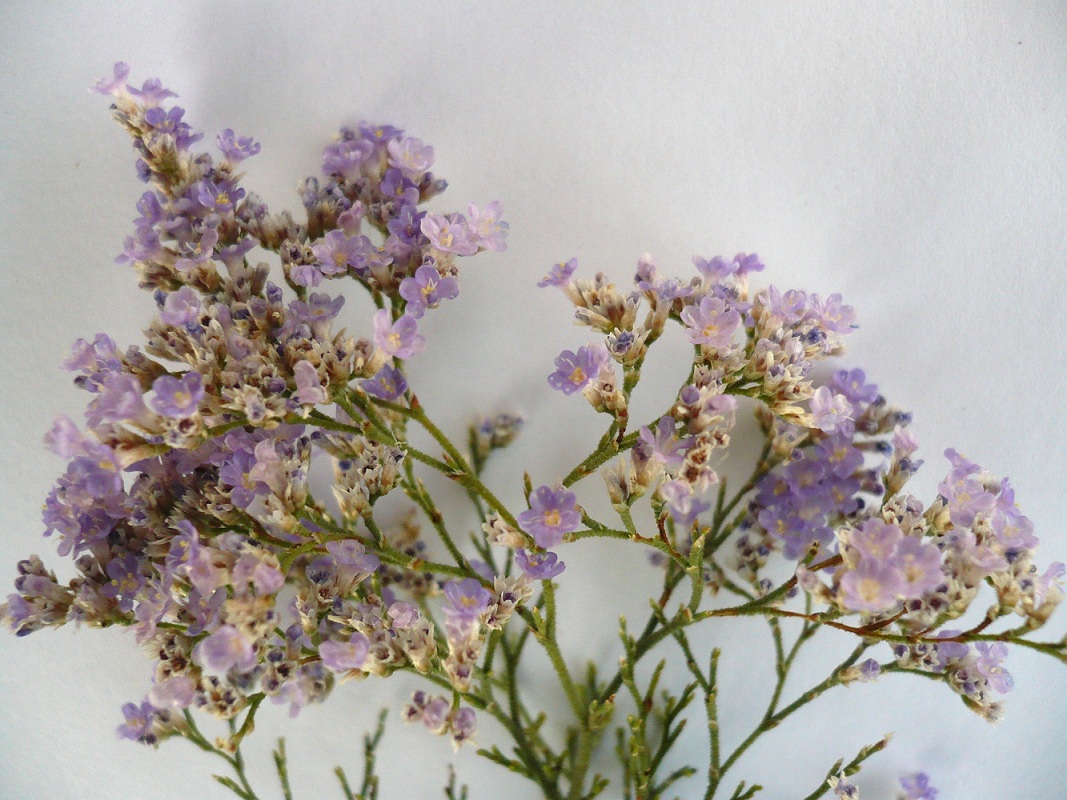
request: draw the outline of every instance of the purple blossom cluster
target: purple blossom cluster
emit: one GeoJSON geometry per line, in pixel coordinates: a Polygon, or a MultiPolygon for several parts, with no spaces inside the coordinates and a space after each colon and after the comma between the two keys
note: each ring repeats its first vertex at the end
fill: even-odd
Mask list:
{"type": "MultiPolygon", "coordinates": [[[[69,464],[44,505],[45,531],[75,563],[78,576],[62,584],[36,555],[20,563],[14,592],[0,608],[0,619],[19,635],[73,621],[96,626],[127,624],[157,658],[154,683],[144,702],[126,705],[120,735],[151,744],[178,730],[181,709],[196,708],[231,719],[260,691],[296,712],[326,695],[337,676],[386,675],[407,666],[425,673],[443,660],[433,623],[410,601],[438,588],[418,571],[385,566],[355,525],[402,480],[403,448],[369,436],[369,420],[338,408],[331,417],[319,408],[403,399],[408,390],[401,364],[425,347],[418,320],[459,292],[457,258],[506,248],[507,227],[499,203],[446,216],[420,210],[420,205],[443,191],[446,183],[432,174],[433,149],[387,125],[345,129],[323,152],[323,178],[309,178],[300,189],[308,220],[274,213],[241,183],[238,165],[261,151],[259,143],[228,128],[214,139],[220,158],[193,148],[201,140],[158,80],[132,87],[126,64],[94,88],[112,98],[114,116],[134,139],[137,175],[149,186],[137,204],[138,217],[118,261],[132,265],[159,308],[142,347],[121,348],[106,334],[77,342],[65,366],[89,395],[84,426],[61,417],[47,436],[47,445],[69,464]],[[314,290],[344,276],[367,288],[383,305],[358,340],[332,330],[345,298],[314,290]],[[352,532],[343,535],[315,523],[330,516],[307,488],[313,460],[324,455],[334,464],[336,506],[352,532]],[[282,277],[273,283],[269,265],[248,261],[254,248],[278,255],[282,277]]],[[[505,584],[472,629],[499,624],[527,594],[505,584]]],[[[473,716],[461,713],[451,724],[457,742],[474,734],[473,716]]],[[[445,608],[450,630],[470,615],[461,598],[445,608]]]]}

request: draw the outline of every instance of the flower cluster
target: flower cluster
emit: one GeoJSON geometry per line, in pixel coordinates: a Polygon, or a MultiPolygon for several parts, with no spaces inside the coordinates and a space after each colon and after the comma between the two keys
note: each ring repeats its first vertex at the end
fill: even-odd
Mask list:
{"type": "MultiPolygon", "coordinates": [[[[152,689],[144,703],[127,705],[121,735],[151,743],[181,728],[179,709],[194,707],[232,718],[259,692],[298,709],[325,696],[336,675],[385,675],[406,665],[425,673],[438,658],[435,626],[398,592],[417,598],[441,588],[417,570],[396,569],[365,549],[374,536],[327,527],[327,509],[312,497],[306,480],[314,458],[325,455],[333,462],[335,497],[341,518],[353,526],[401,481],[406,449],[378,435],[365,409],[371,397],[404,403],[410,397],[401,365],[425,346],[418,323],[427,312],[459,294],[458,258],[506,248],[500,203],[444,216],[419,207],[445,189],[445,183],[430,172],[434,150],[393,127],[367,124],[343,130],[324,151],[322,175],[301,184],[306,223],[275,213],[241,185],[240,163],[260,151],[259,143],[226,129],[214,139],[221,158],[193,149],[203,137],[187,124],[183,108],[167,105],[175,95],[152,79],[139,88],[127,83],[128,67],[120,63],[95,89],[112,97],[115,117],[133,137],[139,177],[151,186],[138,203],[139,217],[118,261],[132,264],[157,303],[158,315],[146,331],[146,346],[123,350],[106,334],[78,341],[65,365],[90,395],[84,429],[68,418],[58,419],[46,441],[69,465],[45,504],[46,535],[55,535],[61,555],[74,557],[79,576],[62,585],[36,555],[20,563],[16,589],[0,612],[19,635],[74,620],[92,625],[130,624],[157,661],[152,689]],[[331,329],[345,298],[314,290],[346,276],[366,288],[381,308],[359,340],[331,329]],[[249,261],[256,248],[278,255],[283,283],[272,283],[269,264],[249,261]],[[337,403],[332,416],[317,410],[337,403]]],[[[413,563],[422,546],[394,552],[413,563]]]]}
{"type": "MultiPolygon", "coordinates": [[[[1027,641],[1063,599],[1064,564],[1037,567],[1035,527],[1016,505],[1013,487],[952,450],[936,499],[926,505],[903,489],[921,465],[908,414],[891,407],[861,369],[825,371],[815,365],[842,352],[856,315],[839,297],[749,285],[765,265],[756,254],[699,258],[687,278],[665,278],[647,254],[638,261],[631,287],[619,290],[604,273],[579,278],[576,258],[554,265],[538,286],[561,289],[594,339],[558,355],[547,384],[567,396],[581,395],[608,420],[601,440],[565,477],[537,486],[525,475],[525,510],[511,511],[482,479],[491,455],[516,440],[525,418],[511,410],[478,418],[468,427],[465,451],[435,425],[409,384],[407,364],[427,347],[423,318],[460,293],[459,258],[505,249],[507,229],[499,202],[444,215],[420,208],[446,188],[432,169],[433,148],[389,125],[345,127],[323,153],[321,174],[300,184],[304,218],[273,212],[242,184],[241,162],[260,153],[260,144],[227,128],[214,138],[218,155],[193,149],[202,139],[157,79],[132,87],[124,63],[94,88],[112,97],[114,116],[133,138],[139,178],[149,185],[119,262],[132,264],[157,306],[143,345],[123,349],[105,333],[77,341],[65,366],[88,397],[84,425],[60,417],[45,441],[68,464],[44,504],[45,533],[75,565],[76,577],[62,583],[36,554],[18,563],[14,591],[0,607],[0,620],[19,636],[68,623],[129,626],[154,663],[145,699],[123,706],[119,736],[152,745],[178,735],[228,760],[242,783],[219,779],[246,800],[255,800],[238,749],[267,697],[296,714],[344,681],[413,673],[445,694],[415,691],[402,716],[459,745],[474,740],[480,712],[493,716],[515,743],[508,753],[494,745],[478,753],[539,785],[545,797],[593,797],[609,784],[589,763],[617,705],[633,700],[633,711],[615,732],[627,794],[659,796],[696,769],[655,774],[686,722],[685,709],[701,692],[712,743],[707,798],[750,743],[833,686],[870,682],[887,673],[917,673],[944,682],[973,710],[994,721],[1014,680],[1003,664],[1014,642],[1067,661],[1067,643],[1027,641]],[[640,636],[620,626],[623,654],[612,677],[591,661],[577,680],[558,641],[556,591],[567,585],[558,549],[591,536],[637,543],[662,567],[663,589],[640,636]],[[777,688],[762,720],[731,756],[719,758],[717,648],[705,670],[694,659],[689,627],[715,617],[766,617],[775,640],[777,688]],[[650,350],[671,322],[693,349],[691,368],[665,410],[631,426],[631,400],[650,350]],[[829,676],[790,704],[782,699],[795,655],[821,625],[857,636],[860,644],[829,676]],[[557,737],[520,683],[520,661],[526,648],[541,647],[558,678],[574,720],[557,737]],[[750,477],[730,495],[719,468],[745,406],[754,409],[764,443],[750,477]],[[466,492],[481,528],[461,539],[416,469],[440,474],[466,492]],[[634,668],[660,641],[678,643],[693,679],[676,692],[634,668]],[[368,294],[375,308],[353,336],[333,328],[346,299],[324,289],[344,279],[368,294]],[[575,484],[599,472],[619,524],[597,520],[575,484]],[[196,728],[194,709],[229,721],[231,736],[211,744],[196,728]],[[993,598],[981,622],[966,630],[959,620],[984,596],[993,598]],[[787,647],[779,617],[803,620],[800,635],[787,647]],[[646,532],[635,520],[635,503],[647,496],[652,522],[646,532]],[[739,605],[702,608],[707,595],[735,595],[739,605]],[[319,496],[310,475],[321,464],[331,490],[319,496]],[[1014,614],[1022,623],[1001,632],[989,627],[1014,614]],[[880,662],[865,651],[883,643],[893,654],[880,662]],[[671,604],[681,585],[689,585],[687,602],[671,604]]],[[[831,769],[820,793],[858,798],[851,776],[889,737],[831,769]]],[[[903,800],[935,800],[926,774],[902,777],[903,800]]],[[[367,740],[365,788],[377,785],[370,771],[380,732],[367,740]]]]}

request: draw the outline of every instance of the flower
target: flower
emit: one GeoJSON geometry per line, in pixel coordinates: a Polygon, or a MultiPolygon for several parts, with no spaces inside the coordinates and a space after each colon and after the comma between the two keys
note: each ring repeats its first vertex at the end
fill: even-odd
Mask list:
{"type": "Polygon", "coordinates": [[[224,159],[232,164],[236,164],[260,152],[261,146],[250,137],[238,137],[232,129],[225,129],[216,137],[216,145],[223,155],[224,159]]]}
{"type": "Polygon", "coordinates": [[[531,535],[539,547],[548,549],[561,543],[565,534],[578,530],[581,523],[581,515],[577,508],[575,494],[559,485],[555,488],[547,486],[540,486],[531,493],[529,498],[530,508],[519,515],[517,520],[522,530],[531,535]]]}
{"type": "Polygon", "coordinates": [[[381,309],[374,315],[374,341],[376,346],[387,355],[402,359],[410,358],[420,352],[425,346],[425,338],[418,334],[418,324],[415,316],[408,314],[401,315],[394,323],[388,309],[381,309]]]}
{"type": "Polygon", "coordinates": [[[492,597],[489,591],[475,578],[468,578],[460,581],[451,581],[445,585],[444,592],[446,600],[442,610],[450,622],[471,623],[487,610],[492,597]]]}
{"type": "Polygon", "coordinates": [[[232,625],[223,625],[195,646],[192,653],[193,660],[200,666],[222,674],[233,669],[239,672],[247,672],[253,669],[257,662],[256,654],[251,640],[232,625]]]}
{"type": "Polygon", "coordinates": [[[515,553],[516,562],[525,575],[534,580],[548,580],[557,576],[563,572],[566,566],[564,562],[558,560],[556,554],[550,551],[539,552],[535,551],[529,552],[523,549],[518,549],[515,553]]]}
{"type": "Polygon", "coordinates": [[[549,385],[567,395],[573,394],[583,389],[598,376],[601,370],[609,364],[612,359],[606,347],[601,344],[580,347],[577,353],[567,350],[563,351],[555,360],[556,371],[547,377],[549,385]]]}
{"type": "Polygon", "coordinates": [[[201,374],[192,371],[186,373],[180,378],[169,375],[161,376],[154,381],[152,388],[155,394],[149,401],[150,407],[160,415],[179,420],[189,418],[197,412],[198,406],[205,394],[201,374]]]}
{"type": "Polygon", "coordinates": [[[408,387],[407,382],[402,373],[392,366],[386,365],[381,368],[372,378],[362,381],[360,385],[365,392],[386,401],[396,400],[406,392],[408,387]]]}
{"type": "Polygon", "coordinates": [[[443,300],[456,298],[459,293],[459,284],[457,279],[451,276],[442,276],[433,266],[423,265],[418,269],[413,277],[406,278],[400,283],[399,293],[407,302],[405,313],[415,318],[421,318],[428,308],[434,308],[443,300]]]}
{"type": "Polygon", "coordinates": [[[538,282],[538,287],[543,288],[550,286],[563,287],[568,283],[578,267],[578,262],[577,258],[573,258],[564,263],[558,263],[554,265],[541,281],[538,282]]]}
{"type": "Polygon", "coordinates": [[[324,665],[336,672],[345,672],[359,669],[363,664],[368,652],[370,643],[366,636],[356,631],[346,641],[340,641],[329,639],[323,641],[319,647],[320,657],[324,665]]]}
{"type": "Polygon", "coordinates": [[[478,241],[479,235],[460,215],[454,214],[447,217],[430,212],[424,217],[421,223],[421,231],[435,248],[442,252],[466,256],[472,255],[478,251],[479,246],[478,241]]]}
{"type": "Polygon", "coordinates": [[[716,296],[708,295],[701,300],[699,306],[686,306],[681,313],[681,318],[686,326],[685,336],[687,340],[694,344],[704,345],[719,350],[728,348],[735,333],[741,326],[741,316],[735,309],[728,307],[725,301],[716,296]]]}

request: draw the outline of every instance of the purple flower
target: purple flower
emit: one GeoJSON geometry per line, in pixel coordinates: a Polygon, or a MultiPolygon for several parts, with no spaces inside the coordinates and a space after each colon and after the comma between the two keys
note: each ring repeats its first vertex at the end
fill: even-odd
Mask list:
{"type": "Polygon", "coordinates": [[[679,467],[685,458],[685,454],[692,442],[692,438],[679,439],[676,434],[676,424],[673,418],[665,416],[659,419],[654,432],[647,426],[642,428],[639,432],[639,440],[646,445],[652,456],[668,467],[679,467]]]}
{"type": "Polygon", "coordinates": [[[130,66],[124,62],[118,62],[114,64],[112,76],[101,79],[88,90],[92,93],[117,95],[127,89],[127,80],[130,70],[130,66]]]}
{"type": "Polygon", "coordinates": [[[899,570],[890,564],[870,559],[863,559],[857,568],[846,572],[841,581],[841,603],[851,611],[883,611],[893,606],[904,591],[904,582],[899,570]]]}
{"type": "Polygon", "coordinates": [[[374,344],[387,355],[402,359],[408,359],[422,351],[425,346],[425,338],[418,334],[418,324],[415,317],[409,314],[404,314],[393,323],[389,309],[380,309],[374,316],[374,344]]]}
{"type": "Polygon", "coordinates": [[[390,125],[377,124],[373,124],[366,122],[361,122],[358,127],[361,136],[370,143],[384,143],[403,135],[403,130],[390,125]]]}
{"type": "Polygon", "coordinates": [[[360,167],[369,160],[374,151],[374,145],[364,140],[343,138],[324,148],[322,170],[324,175],[352,179],[358,174],[360,167]]]}
{"type": "Polygon", "coordinates": [[[387,612],[392,624],[393,629],[404,630],[414,628],[422,617],[417,606],[405,601],[398,601],[391,604],[387,612]]]}
{"type": "Polygon", "coordinates": [[[689,305],[681,311],[681,319],[686,325],[685,335],[687,340],[694,344],[706,345],[715,349],[725,349],[729,347],[734,334],[741,326],[741,317],[737,311],[729,307],[721,298],[710,295],[701,300],[699,307],[689,305]]]}
{"type": "Polygon", "coordinates": [[[150,78],[143,83],[140,89],[130,87],[130,93],[140,98],[146,105],[155,106],[159,105],[165,99],[177,97],[176,93],[163,87],[161,81],[157,78],[150,78]]]}
{"type": "Polygon", "coordinates": [[[218,134],[216,141],[216,145],[223,155],[224,159],[232,164],[236,164],[260,152],[261,146],[250,137],[238,137],[232,129],[227,129],[218,134]]]}
{"type": "Polygon", "coordinates": [[[359,669],[362,665],[369,649],[369,641],[365,635],[359,632],[354,632],[347,641],[338,641],[330,639],[323,641],[319,648],[320,657],[324,665],[335,672],[345,672],[359,669]]]}
{"type": "Polygon", "coordinates": [[[898,780],[905,794],[902,800],[936,800],[939,794],[938,790],[930,785],[928,775],[922,772],[904,776],[898,780]]]}
{"type": "MultiPolygon", "coordinates": [[[[159,107],[149,108],[144,115],[145,122],[153,129],[154,133],[172,136],[178,150],[184,151],[191,145],[202,138],[202,134],[193,134],[189,125],[181,120],[185,110],[176,106],[167,111],[159,107]]],[[[132,90],[132,93],[137,94],[137,90],[132,90]]]]}
{"type": "Polygon", "coordinates": [[[763,271],[764,265],[760,258],[755,254],[737,253],[729,263],[722,256],[715,256],[710,261],[697,256],[693,257],[692,262],[700,272],[713,281],[720,282],[731,276],[744,277],[749,273],[763,271]]]}
{"type": "Polygon", "coordinates": [[[475,735],[477,731],[477,718],[474,709],[465,706],[460,708],[453,714],[451,722],[452,737],[453,745],[457,748],[464,742],[472,739],[475,735]]]}
{"type": "Polygon", "coordinates": [[[848,334],[854,329],[856,316],[853,308],[842,303],[842,296],[836,293],[831,295],[823,302],[817,294],[813,294],[808,297],[809,310],[808,317],[817,323],[823,331],[841,334],[848,334]]]}
{"type": "Polygon", "coordinates": [[[500,201],[493,201],[480,211],[473,203],[468,206],[468,224],[473,229],[477,244],[484,250],[497,252],[507,250],[506,239],[510,226],[502,220],[502,207],[500,201]]]}
{"type": "Polygon", "coordinates": [[[203,231],[198,242],[186,242],[181,245],[182,256],[175,260],[175,269],[181,272],[188,272],[210,261],[214,253],[214,248],[218,241],[218,232],[215,227],[207,226],[203,231]]]}
{"type": "Polygon", "coordinates": [[[899,569],[904,581],[904,597],[917,597],[936,588],[944,579],[941,564],[941,551],[931,543],[924,543],[911,536],[904,538],[897,546],[892,562],[899,569]]]}
{"type": "Polygon", "coordinates": [[[672,518],[676,524],[686,528],[692,527],[699,515],[710,508],[711,504],[696,497],[690,484],[682,480],[665,481],[659,488],[659,493],[665,503],[672,518]]]}
{"type": "Polygon", "coordinates": [[[810,402],[812,426],[827,433],[832,433],[839,430],[846,431],[851,422],[854,411],[853,406],[843,394],[833,394],[830,388],[822,385],[815,393],[810,402]]]}
{"type": "Polygon", "coordinates": [[[331,230],[325,237],[312,247],[312,252],[321,263],[319,268],[324,275],[345,274],[350,266],[359,269],[364,265],[364,253],[366,246],[364,237],[347,237],[341,230],[331,230]]]}
{"type": "Polygon", "coordinates": [[[156,717],[157,709],[146,699],[142,704],[127,703],[121,708],[126,722],[117,728],[116,734],[120,738],[152,744],[157,739],[152,731],[156,717]]]}
{"type": "Polygon", "coordinates": [[[597,377],[602,369],[610,363],[611,357],[606,347],[602,343],[580,347],[577,354],[566,349],[555,360],[556,371],[548,376],[548,382],[551,387],[562,392],[566,395],[571,395],[581,390],[597,377]]]}
{"type": "Polygon", "coordinates": [[[141,563],[137,556],[132,554],[128,554],[122,558],[114,558],[107,563],[106,572],[111,580],[101,588],[101,594],[117,600],[120,610],[127,612],[132,611],[135,598],[144,584],[144,577],[141,572],[141,563]]]}
{"type": "Polygon", "coordinates": [[[53,426],[45,437],[45,443],[49,450],[64,459],[70,459],[85,452],[85,443],[93,441],[86,437],[69,417],[61,416],[55,419],[53,426]]]}
{"type": "Polygon", "coordinates": [[[167,294],[160,313],[161,320],[168,324],[178,326],[195,323],[199,318],[201,307],[200,296],[195,290],[188,286],[184,286],[177,291],[167,294]]]}
{"type": "Polygon", "coordinates": [[[516,562],[525,575],[534,580],[548,580],[557,576],[563,572],[566,566],[564,562],[558,560],[556,554],[550,551],[539,552],[535,551],[529,553],[523,549],[518,549],[515,553],[516,562]]]}
{"type": "Polygon", "coordinates": [[[576,497],[574,493],[561,486],[554,489],[548,486],[541,486],[533,491],[529,498],[530,508],[519,515],[517,520],[524,531],[532,536],[539,547],[547,549],[560,544],[565,534],[578,530],[581,523],[581,515],[577,508],[576,497]]]}
{"type": "Polygon", "coordinates": [[[879,676],[881,669],[879,662],[872,658],[868,658],[860,665],[859,674],[859,680],[862,682],[868,682],[873,681],[879,676]]]}
{"type": "Polygon", "coordinates": [[[475,578],[469,578],[459,581],[451,581],[445,585],[444,590],[446,599],[442,610],[451,623],[470,623],[477,619],[483,612],[487,610],[492,599],[491,593],[475,578]]]}
{"type": "Polygon", "coordinates": [[[352,572],[373,573],[380,565],[380,559],[372,554],[367,554],[364,546],[357,540],[328,541],[325,548],[333,557],[335,564],[339,567],[352,572]]]}
{"type": "Polygon", "coordinates": [[[313,364],[305,359],[295,363],[293,370],[297,386],[297,390],[294,395],[300,403],[311,405],[329,402],[326,390],[322,387],[317,370],[313,364]]]}
{"type": "Polygon", "coordinates": [[[163,375],[155,380],[152,387],[156,395],[148,401],[153,410],[165,417],[179,420],[188,418],[196,414],[198,406],[205,394],[200,373],[195,371],[186,372],[181,378],[168,375],[163,375]]]}
{"type": "Polygon", "coordinates": [[[245,190],[238,187],[231,181],[227,181],[217,184],[211,181],[203,181],[198,185],[197,194],[198,200],[204,207],[221,214],[232,213],[237,202],[245,196],[245,190]]]}
{"type": "Polygon", "coordinates": [[[427,309],[435,307],[443,300],[453,299],[459,295],[459,281],[451,276],[442,277],[436,268],[424,264],[416,270],[415,275],[402,280],[399,287],[399,293],[407,302],[405,312],[415,318],[421,318],[427,309]]]}
{"type": "Polygon", "coordinates": [[[866,383],[866,376],[862,369],[854,369],[850,371],[842,370],[835,373],[831,382],[832,388],[839,394],[844,395],[852,404],[871,404],[878,396],[878,386],[866,383]]]}
{"type": "Polygon", "coordinates": [[[864,560],[887,562],[895,555],[897,548],[903,537],[901,529],[896,525],[884,522],[883,520],[873,518],[864,521],[859,530],[853,531],[849,539],[850,543],[860,554],[864,560]]]}
{"type": "Polygon", "coordinates": [[[424,217],[421,223],[421,230],[436,250],[463,256],[474,255],[479,249],[477,234],[471,226],[458,214],[451,215],[447,218],[431,212],[424,217]]]}
{"type": "Polygon", "coordinates": [[[196,680],[186,675],[175,675],[153,686],[148,695],[148,701],[158,709],[177,708],[176,709],[186,708],[192,704],[195,699],[196,680]]]}
{"type": "Polygon", "coordinates": [[[969,473],[958,467],[952,470],[938,488],[940,495],[945,498],[953,524],[966,528],[973,524],[976,516],[990,511],[995,507],[996,498],[992,493],[988,492],[980,481],[971,477],[969,473]]]}
{"type": "Polygon", "coordinates": [[[993,690],[1003,694],[1012,690],[1014,684],[1012,676],[999,664],[1008,656],[1008,650],[1004,642],[977,642],[975,645],[978,655],[976,666],[977,671],[986,679],[993,690]]]}
{"type": "Polygon", "coordinates": [[[406,380],[399,370],[391,366],[385,365],[373,377],[362,381],[360,385],[365,392],[386,401],[393,401],[404,395],[408,387],[406,380]]]}
{"type": "Polygon", "coordinates": [[[103,384],[101,391],[93,398],[86,411],[86,418],[91,428],[97,428],[103,423],[119,423],[129,420],[139,420],[147,411],[143,401],[143,392],[140,382],[130,373],[121,372],[108,375],[103,384]]]}
{"type": "Polygon", "coordinates": [[[234,669],[240,672],[248,672],[256,666],[257,659],[253,644],[245,635],[232,625],[223,625],[195,646],[192,655],[194,662],[201,666],[219,673],[224,673],[234,669]]]}
{"type": "Polygon", "coordinates": [[[406,137],[402,139],[393,139],[387,142],[388,160],[390,165],[400,170],[404,176],[412,180],[417,180],[430,169],[434,161],[434,150],[432,146],[426,145],[418,139],[413,137],[406,137]]]}
{"type": "Polygon", "coordinates": [[[578,267],[578,262],[577,258],[573,258],[564,263],[556,263],[545,276],[537,285],[542,288],[550,286],[562,287],[568,284],[578,267]]]}

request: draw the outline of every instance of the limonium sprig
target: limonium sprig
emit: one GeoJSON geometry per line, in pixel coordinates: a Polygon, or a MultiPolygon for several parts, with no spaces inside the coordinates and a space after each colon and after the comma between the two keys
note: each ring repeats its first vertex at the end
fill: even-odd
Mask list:
{"type": "MultiPolygon", "coordinates": [[[[77,342],[64,365],[89,396],[83,425],[61,416],[45,440],[68,465],[44,504],[45,533],[78,572],[63,584],[36,554],[24,560],[0,617],[18,636],[75,621],[92,627],[129,626],[151,660],[143,698],[124,705],[118,735],[150,745],[181,737],[227,762],[234,774],[215,778],[244,800],[259,798],[240,749],[266,699],[296,715],[347,681],[415,672],[425,684],[396,715],[462,747],[479,741],[478,716],[494,717],[510,742],[474,745],[478,754],[531,781],[548,798],[697,796],[751,799],[760,789],[726,776],[756,739],[832,688],[902,672],[942,683],[976,713],[995,722],[1013,681],[1005,665],[1012,644],[1067,660],[1067,644],[1032,639],[1062,599],[1063,563],[1040,565],[1033,525],[1017,507],[1012,484],[950,449],[937,495],[925,502],[905,490],[921,464],[909,414],[891,406],[861,368],[814,369],[842,352],[857,315],[841,298],[752,283],[766,268],[757,254],[695,258],[686,274],[665,278],[650,255],[639,258],[631,283],[583,273],[576,258],[553,265],[538,286],[562,292],[587,335],[544,367],[548,386],[607,417],[602,439],[565,474],[524,480],[525,508],[508,508],[482,480],[493,453],[517,440],[525,420],[514,410],[485,413],[458,444],[434,423],[409,380],[405,363],[422,353],[425,316],[444,313],[461,290],[461,259],[506,249],[508,226],[498,201],[445,214],[421,208],[447,187],[433,172],[434,148],[388,124],[343,128],[324,150],[320,174],[300,184],[303,216],[272,212],[243,182],[240,164],[262,151],[255,139],[226,129],[208,152],[169,91],[155,78],[136,88],[121,62],[94,90],[112,98],[114,117],[134,139],[137,176],[148,185],[118,262],[130,264],[158,307],[141,344],[123,348],[104,332],[77,342]],[[592,536],[645,548],[664,583],[639,634],[621,623],[618,668],[576,668],[556,637],[557,591],[567,591],[565,547],[592,536]],[[765,617],[773,636],[775,688],[760,722],[727,753],[718,734],[718,647],[704,666],[693,655],[699,625],[738,615],[765,617]],[[690,369],[667,407],[648,420],[631,421],[629,410],[647,356],[670,323],[693,348],[690,369]],[[824,678],[789,701],[784,689],[798,653],[822,626],[856,638],[855,648],[824,678]],[[729,489],[719,468],[741,414],[755,412],[763,445],[747,480],[729,489]],[[525,654],[539,648],[549,657],[570,717],[550,721],[518,671],[525,654]],[[463,486],[482,525],[471,537],[454,531],[422,476],[434,471],[463,486]],[[705,717],[709,748],[705,762],[664,773],[664,759],[689,719],[705,717]],[[648,676],[635,667],[668,639],[693,680],[662,690],[663,661],[648,676]],[[333,326],[352,286],[368,293],[376,309],[352,337],[333,326]],[[593,519],[573,487],[598,473],[618,522],[593,519]],[[316,496],[308,478],[313,462],[332,466],[332,497],[316,496]],[[378,515],[377,502],[390,493],[408,497],[409,516],[378,515]],[[204,715],[227,721],[230,735],[212,742],[199,729],[204,715]],[[613,737],[619,764],[611,769],[598,746],[613,737]],[[647,501],[653,524],[637,524],[634,506],[647,501]],[[798,638],[786,641],[782,618],[800,621],[798,638]],[[986,609],[978,625],[958,622],[971,608],[986,609]],[[432,450],[411,443],[415,428],[430,436],[432,450]]],[[[806,796],[859,797],[851,776],[889,741],[886,736],[827,770],[806,796]]],[[[359,792],[336,770],[346,798],[377,798],[374,751],[384,737],[382,726],[365,738],[364,777],[359,792]]],[[[901,776],[901,799],[930,800],[938,795],[926,773],[901,776]]],[[[283,742],[274,755],[285,796],[292,797],[283,742]]]]}

